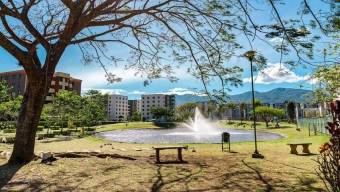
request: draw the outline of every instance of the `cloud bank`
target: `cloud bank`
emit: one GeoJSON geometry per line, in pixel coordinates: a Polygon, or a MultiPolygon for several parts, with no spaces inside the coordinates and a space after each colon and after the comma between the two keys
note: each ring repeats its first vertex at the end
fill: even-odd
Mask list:
{"type": "MultiPolygon", "coordinates": [[[[309,81],[311,84],[312,82],[308,80],[310,79],[310,76],[306,75],[307,76],[300,76],[295,73],[283,65],[281,65],[278,63],[274,64],[268,64],[267,68],[266,68],[258,73],[254,78],[255,79],[255,83],[260,84],[284,83],[295,83],[303,81],[309,81]]],[[[244,77],[243,82],[248,83],[252,82],[250,76],[249,78],[245,78],[244,77]]]]}

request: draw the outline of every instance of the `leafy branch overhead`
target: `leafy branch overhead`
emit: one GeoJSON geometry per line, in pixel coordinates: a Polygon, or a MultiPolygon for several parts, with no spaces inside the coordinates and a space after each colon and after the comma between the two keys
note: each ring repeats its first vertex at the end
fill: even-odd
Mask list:
{"type": "MultiPolygon", "coordinates": [[[[236,0],[226,1],[222,0],[204,1],[167,0],[163,1],[119,0],[40,0],[20,1],[6,0],[0,2],[1,31],[0,36],[0,46],[17,58],[19,62],[28,72],[37,76],[52,73],[67,47],[72,46],[78,47],[82,54],[84,63],[96,62],[102,66],[110,83],[119,81],[123,78],[109,72],[107,64],[123,65],[137,69],[137,75],[141,75],[146,78],[145,84],[156,78],[166,78],[176,82],[177,78],[174,69],[184,67],[202,82],[206,92],[210,93],[209,84],[212,80],[220,82],[220,88],[212,91],[214,95],[224,99],[229,86],[238,86],[242,83],[239,76],[242,71],[239,67],[229,66],[224,62],[236,55],[237,50],[249,45],[240,45],[238,34],[243,34],[247,38],[252,50],[254,39],[266,41],[275,38],[281,38],[281,45],[274,48],[283,55],[287,54],[291,49],[295,51],[299,59],[298,63],[312,64],[314,44],[319,38],[300,20],[286,20],[281,17],[278,2],[270,0],[263,1],[274,14],[274,24],[257,24],[251,13],[257,10],[249,1],[236,0]],[[122,48],[130,51],[129,57],[123,56],[118,53],[122,48]],[[119,50],[111,50],[110,43],[119,45],[119,50]],[[46,53],[45,58],[38,57],[38,49],[46,53]]],[[[338,26],[334,12],[320,13],[313,13],[314,8],[305,1],[301,1],[301,18],[308,14],[312,16],[309,20],[314,28],[320,27],[324,34],[331,35],[338,26]]],[[[334,1],[324,1],[332,8],[334,1]]],[[[265,58],[261,57],[260,63],[265,63],[265,58]]]]}

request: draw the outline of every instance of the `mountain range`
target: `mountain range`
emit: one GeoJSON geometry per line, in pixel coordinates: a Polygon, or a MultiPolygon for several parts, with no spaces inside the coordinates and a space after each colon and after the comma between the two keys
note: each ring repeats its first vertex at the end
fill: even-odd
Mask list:
{"type": "MultiPolygon", "coordinates": [[[[299,89],[287,88],[277,88],[266,92],[255,92],[255,98],[260,100],[263,103],[282,103],[286,101],[290,101],[302,103],[308,101],[306,100],[312,96],[312,91],[310,90],[299,89]]],[[[176,105],[181,105],[185,103],[192,102],[200,102],[207,101],[209,100],[207,96],[201,96],[190,94],[187,94],[183,95],[176,95],[176,105]]],[[[239,94],[231,95],[230,96],[229,101],[238,103],[243,102],[250,103],[251,101],[252,96],[251,91],[250,91],[239,94]]]]}

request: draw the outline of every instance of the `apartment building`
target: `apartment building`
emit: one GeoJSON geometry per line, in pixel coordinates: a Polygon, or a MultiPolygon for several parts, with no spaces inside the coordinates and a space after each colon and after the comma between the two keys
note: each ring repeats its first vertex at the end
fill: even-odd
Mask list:
{"type": "Polygon", "coordinates": [[[108,118],[112,121],[126,121],[128,116],[129,111],[128,108],[128,97],[126,96],[114,94],[108,96],[108,118]]]}
{"type": "Polygon", "coordinates": [[[148,120],[154,119],[153,118],[153,114],[152,116],[151,109],[154,107],[162,107],[170,109],[174,109],[175,107],[175,95],[156,94],[150,94],[146,95],[142,95],[141,98],[142,113],[143,119],[148,120]]]}
{"type": "MultiPolygon", "coordinates": [[[[46,102],[48,102],[52,101],[57,92],[61,90],[75,91],[76,93],[80,95],[81,93],[81,86],[82,80],[71,77],[69,73],[56,72],[53,77],[49,91],[46,97],[46,102]]],[[[24,70],[19,70],[17,71],[12,71],[8,72],[0,73],[0,81],[6,81],[10,88],[11,86],[12,96],[16,97],[20,95],[24,95],[25,91],[26,90],[28,81],[27,76],[24,70]]]]}
{"type": "Polygon", "coordinates": [[[142,111],[141,108],[141,100],[128,100],[128,107],[129,117],[131,117],[133,113],[137,112],[141,112],[142,111]]]}

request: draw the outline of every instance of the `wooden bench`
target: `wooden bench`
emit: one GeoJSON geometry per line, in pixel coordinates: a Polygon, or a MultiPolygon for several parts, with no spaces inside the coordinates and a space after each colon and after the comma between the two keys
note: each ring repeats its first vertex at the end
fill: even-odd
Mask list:
{"type": "Polygon", "coordinates": [[[186,146],[173,146],[169,147],[152,147],[155,149],[156,153],[156,162],[159,163],[160,163],[160,151],[163,150],[171,150],[171,149],[179,151],[178,152],[178,161],[183,162],[185,162],[182,157],[182,150],[184,149],[188,149],[188,147],[186,146]]]}
{"type": "Polygon", "coordinates": [[[309,147],[312,143],[290,143],[286,144],[289,145],[291,150],[290,153],[293,154],[298,154],[297,150],[297,146],[300,145],[304,148],[303,149],[302,152],[305,153],[310,154],[309,147]]]}

